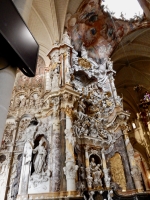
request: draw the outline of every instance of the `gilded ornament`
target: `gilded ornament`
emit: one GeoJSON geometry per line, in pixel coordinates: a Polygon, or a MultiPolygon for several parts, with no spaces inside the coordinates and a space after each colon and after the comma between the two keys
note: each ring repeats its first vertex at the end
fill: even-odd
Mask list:
{"type": "Polygon", "coordinates": [[[78,64],[82,67],[88,69],[90,69],[92,65],[91,64],[90,62],[83,58],[79,58],[78,60],[78,64]]]}
{"type": "Polygon", "coordinates": [[[68,115],[71,119],[72,117],[72,113],[73,115],[72,110],[72,109],[67,106],[65,110],[67,116],[68,115]]]}
{"type": "Polygon", "coordinates": [[[117,183],[122,189],[122,190],[126,190],[126,181],[125,177],[124,170],[120,154],[119,153],[115,153],[115,154],[111,159],[110,157],[111,172],[113,181],[117,183]]]}

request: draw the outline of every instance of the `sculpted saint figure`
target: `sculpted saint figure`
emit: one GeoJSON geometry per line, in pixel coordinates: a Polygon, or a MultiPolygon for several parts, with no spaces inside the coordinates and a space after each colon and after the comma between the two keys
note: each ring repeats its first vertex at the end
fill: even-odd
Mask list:
{"type": "Polygon", "coordinates": [[[60,77],[58,71],[57,73],[57,69],[55,69],[53,73],[52,86],[52,91],[54,91],[59,89],[59,85],[60,77]]]}
{"type": "Polygon", "coordinates": [[[91,172],[95,171],[96,163],[95,164],[95,160],[92,156],[91,160],[90,165],[91,172]]]}
{"type": "Polygon", "coordinates": [[[101,181],[102,174],[102,170],[100,168],[100,164],[96,164],[95,161],[94,157],[93,159],[92,157],[90,164],[90,171],[93,178],[93,184],[94,188],[97,188],[98,186],[102,186],[102,179],[101,181]]]}
{"type": "Polygon", "coordinates": [[[41,139],[38,146],[34,149],[33,150],[33,154],[36,154],[33,162],[36,175],[37,174],[41,174],[43,172],[43,168],[45,163],[45,158],[47,154],[47,152],[45,148],[46,143],[44,139],[42,137],[41,139]]]}

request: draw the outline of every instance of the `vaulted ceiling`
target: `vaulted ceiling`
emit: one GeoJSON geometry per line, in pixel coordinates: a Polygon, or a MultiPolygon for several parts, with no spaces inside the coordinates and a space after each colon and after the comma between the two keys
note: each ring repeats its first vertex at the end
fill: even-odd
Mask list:
{"type": "Polygon", "coordinates": [[[135,31],[131,33],[125,37],[123,39],[118,46],[114,51],[111,57],[114,62],[114,68],[116,71],[115,82],[117,89],[119,95],[123,97],[124,101],[124,109],[129,110],[132,115],[131,117],[134,118],[136,117],[136,113],[140,111],[139,108],[140,99],[145,91],[150,89],[150,34],[150,28],[144,28],[135,31]],[[142,85],[143,87],[142,91],[137,93],[134,89],[134,87],[138,85],[142,85]]]}
{"type": "Polygon", "coordinates": [[[29,18],[28,25],[30,30],[39,44],[40,46],[40,54],[44,59],[47,65],[49,64],[49,60],[47,56],[53,44],[61,40],[61,37],[64,30],[65,21],[67,13],[68,14],[74,14],[78,7],[82,1],[83,0],[33,0],[33,2],[29,18]]]}

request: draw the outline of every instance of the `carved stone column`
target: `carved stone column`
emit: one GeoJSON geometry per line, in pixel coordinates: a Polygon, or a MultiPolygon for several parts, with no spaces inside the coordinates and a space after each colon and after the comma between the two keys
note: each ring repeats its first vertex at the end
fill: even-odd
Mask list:
{"type": "Polygon", "coordinates": [[[92,188],[93,178],[92,179],[90,169],[89,165],[90,165],[89,161],[89,157],[88,152],[89,147],[87,144],[85,147],[85,159],[86,171],[86,175],[87,179],[86,177],[88,189],[91,189],[92,188]]]}
{"type": "Polygon", "coordinates": [[[31,167],[32,151],[33,147],[31,143],[30,142],[26,142],[25,144],[23,156],[22,166],[20,179],[19,190],[18,195],[27,195],[28,193],[28,189],[29,179],[31,167]]]}
{"type": "Polygon", "coordinates": [[[61,109],[61,113],[60,118],[61,116],[60,123],[61,139],[61,155],[63,155],[61,158],[61,181],[60,190],[62,191],[66,191],[67,184],[66,183],[66,177],[64,176],[64,172],[63,167],[65,166],[66,156],[65,158],[66,146],[65,134],[66,122],[64,109],[61,109]]]}
{"type": "Polygon", "coordinates": [[[53,128],[52,145],[52,178],[51,187],[53,192],[57,192],[60,191],[60,181],[61,161],[61,147],[60,132],[60,128],[59,109],[59,97],[55,97],[53,100],[54,104],[53,111],[53,128]]]}
{"type": "Polygon", "coordinates": [[[109,170],[106,165],[106,161],[104,151],[103,153],[103,149],[101,152],[102,156],[102,160],[103,166],[104,177],[106,188],[110,188],[110,181],[109,170]]]}
{"type": "Polygon", "coordinates": [[[148,190],[150,189],[149,184],[149,173],[145,168],[145,166],[141,157],[139,155],[136,159],[137,165],[138,163],[139,168],[142,173],[143,180],[147,191],[148,190]]]}
{"type": "MultiPolygon", "coordinates": [[[[2,137],[4,132],[5,126],[6,121],[9,107],[11,97],[14,83],[16,74],[16,69],[10,66],[2,70],[0,70],[0,103],[0,147],[1,145],[2,137]]],[[[7,66],[8,64],[8,62],[2,58],[0,58],[0,68],[3,68],[7,66]]]]}
{"type": "Polygon", "coordinates": [[[7,185],[9,174],[10,169],[11,165],[11,161],[12,153],[7,153],[9,154],[4,154],[6,155],[2,154],[0,156],[0,199],[4,200],[5,198],[6,200],[7,190],[7,185]]]}
{"type": "Polygon", "coordinates": [[[127,131],[127,129],[124,129],[123,133],[124,133],[125,138],[125,142],[127,150],[127,152],[128,156],[131,169],[131,173],[135,184],[136,189],[140,192],[143,191],[143,190],[141,175],[136,164],[136,162],[134,156],[134,151],[129,139],[127,131]]]}
{"type": "Polygon", "coordinates": [[[89,167],[89,159],[88,152],[89,146],[86,145],[85,148],[85,162],[86,168],[89,167]]]}
{"type": "Polygon", "coordinates": [[[71,114],[71,110],[69,107],[66,113],[66,128],[65,132],[66,136],[65,135],[66,143],[66,166],[64,168],[64,172],[66,176],[67,184],[67,191],[69,192],[76,191],[76,183],[75,179],[76,177],[76,173],[78,169],[78,165],[75,164],[74,151],[74,147],[76,140],[77,139],[73,136],[72,127],[71,114]]]}

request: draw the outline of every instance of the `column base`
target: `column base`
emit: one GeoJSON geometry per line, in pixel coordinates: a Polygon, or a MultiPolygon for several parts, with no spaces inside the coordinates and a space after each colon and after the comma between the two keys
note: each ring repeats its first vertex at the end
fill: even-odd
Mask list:
{"type": "Polygon", "coordinates": [[[62,191],[63,192],[57,192],[43,193],[35,194],[19,195],[17,196],[17,200],[32,200],[36,199],[40,200],[40,199],[42,200],[47,199],[51,200],[52,199],[58,200],[56,199],[61,200],[66,200],[64,199],[68,200],[85,199],[79,195],[76,191],[70,191],[66,192],[62,191]]]}

